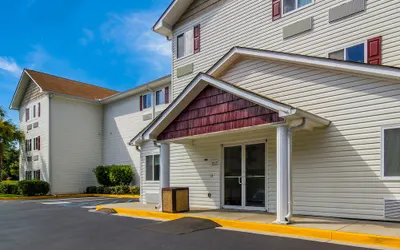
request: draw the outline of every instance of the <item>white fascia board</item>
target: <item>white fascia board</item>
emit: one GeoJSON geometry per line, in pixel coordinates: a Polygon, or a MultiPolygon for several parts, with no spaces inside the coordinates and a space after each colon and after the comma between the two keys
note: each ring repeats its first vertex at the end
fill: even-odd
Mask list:
{"type": "Polygon", "coordinates": [[[154,25],[153,27],[153,31],[159,34],[169,38],[172,37],[172,33],[173,27],[182,15],[187,9],[193,1],[194,0],[174,0],[168,7],[159,19],[154,25]]]}
{"type": "Polygon", "coordinates": [[[247,91],[236,87],[232,85],[214,78],[206,74],[200,73],[188,86],[179,96],[163,113],[154,124],[151,125],[147,130],[143,132],[142,140],[156,139],[151,137],[151,135],[155,128],[159,126],[171,113],[177,106],[181,104],[182,100],[189,94],[200,81],[206,82],[204,88],[208,85],[210,85],[223,90],[237,96],[259,105],[273,110],[278,112],[283,115],[289,115],[293,113],[293,108],[289,106],[282,104],[247,91]]]}
{"type": "Polygon", "coordinates": [[[289,63],[300,64],[320,68],[326,68],[331,70],[335,70],[360,74],[397,80],[400,80],[400,69],[385,66],[357,63],[335,60],[327,58],[321,58],[301,55],[291,54],[281,52],[267,51],[245,48],[235,47],[230,51],[226,55],[206,73],[213,76],[225,63],[227,63],[232,56],[241,56],[258,58],[289,63]]]}
{"type": "Polygon", "coordinates": [[[22,99],[27,87],[28,87],[29,81],[24,81],[24,76],[26,76],[30,78],[37,86],[40,90],[40,92],[43,92],[43,90],[40,86],[28,73],[25,69],[24,69],[22,73],[16,89],[13,96],[12,100],[10,104],[9,109],[14,110],[19,110],[22,99]],[[18,103],[19,104],[15,104],[16,100],[18,103]],[[19,97],[20,95],[20,98],[16,98],[19,97]],[[19,99],[21,100],[17,100],[18,99],[19,99]]]}
{"type": "Polygon", "coordinates": [[[169,86],[171,83],[171,76],[169,75],[145,84],[138,86],[134,88],[121,93],[118,93],[106,98],[102,99],[101,102],[102,104],[106,104],[123,99],[124,98],[132,96],[142,92],[148,91],[150,89],[155,89],[159,88],[163,86],[169,86]]]}

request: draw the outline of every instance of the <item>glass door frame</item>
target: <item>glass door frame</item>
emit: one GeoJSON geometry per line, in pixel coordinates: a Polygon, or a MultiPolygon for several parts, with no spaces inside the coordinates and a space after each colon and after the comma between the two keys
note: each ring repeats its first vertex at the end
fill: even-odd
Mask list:
{"type": "Polygon", "coordinates": [[[221,199],[222,208],[227,209],[247,210],[262,211],[268,211],[268,174],[267,176],[268,170],[268,149],[267,144],[268,146],[267,140],[261,140],[256,141],[251,141],[243,143],[230,144],[226,144],[222,145],[221,170],[221,199]],[[265,207],[258,207],[246,206],[246,145],[255,145],[259,144],[265,144],[265,159],[264,157],[265,182],[264,191],[265,195],[264,199],[265,199],[265,207]],[[241,174],[242,172],[241,178],[242,204],[241,206],[225,205],[225,167],[224,156],[225,148],[234,147],[236,146],[241,146],[241,163],[242,169],[241,174]]]}

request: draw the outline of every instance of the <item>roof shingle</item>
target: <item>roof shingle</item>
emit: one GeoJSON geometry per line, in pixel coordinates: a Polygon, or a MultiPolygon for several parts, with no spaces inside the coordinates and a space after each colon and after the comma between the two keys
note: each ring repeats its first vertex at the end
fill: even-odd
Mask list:
{"type": "Polygon", "coordinates": [[[72,80],[48,74],[28,69],[24,69],[34,81],[41,87],[43,91],[46,91],[58,93],[74,96],[94,100],[103,99],[110,96],[119,93],[116,91],[96,86],[72,80]]]}

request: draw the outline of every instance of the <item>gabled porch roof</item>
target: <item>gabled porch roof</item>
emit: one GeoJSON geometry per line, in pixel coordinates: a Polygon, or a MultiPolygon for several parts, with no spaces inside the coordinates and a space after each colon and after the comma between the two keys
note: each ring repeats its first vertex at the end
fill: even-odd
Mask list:
{"type": "Polygon", "coordinates": [[[306,118],[307,120],[306,129],[312,129],[316,127],[321,127],[329,125],[330,121],[305,111],[258,94],[223,81],[206,74],[200,72],[192,81],[170,105],[167,109],[166,109],[151,123],[134,138],[130,142],[131,145],[135,144],[138,145],[142,141],[153,140],[157,140],[157,138],[192,101],[208,86],[212,86],[238,97],[270,110],[277,112],[282,119],[289,125],[296,125],[296,121],[302,118],[306,118]]]}

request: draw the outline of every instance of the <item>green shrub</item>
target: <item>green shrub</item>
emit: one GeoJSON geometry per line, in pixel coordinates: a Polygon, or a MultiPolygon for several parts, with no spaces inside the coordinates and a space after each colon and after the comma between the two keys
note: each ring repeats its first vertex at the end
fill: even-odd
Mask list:
{"type": "Polygon", "coordinates": [[[129,194],[135,195],[139,195],[140,193],[140,188],[137,186],[130,186],[129,189],[129,194]]]}
{"type": "Polygon", "coordinates": [[[111,186],[110,180],[109,177],[109,172],[110,168],[106,166],[97,166],[93,171],[96,177],[97,181],[100,185],[107,186],[111,186]]]}
{"type": "Polygon", "coordinates": [[[104,187],[103,195],[104,194],[112,194],[113,190],[113,188],[111,187],[104,187]]]}
{"type": "Polygon", "coordinates": [[[5,194],[19,194],[19,191],[17,185],[11,183],[3,182],[1,183],[0,184],[0,193],[5,194]]]}
{"type": "Polygon", "coordinates": [[[86,188],[86,193],[89,194],[96,194],[97,192],[97,187],[95,186],[90,186],[86,188]]]}
{"type": "Polygon", "coordinates": [[[98,166],[92,171],[95,173],[97,181],[99,184],[106,187],[111,186],[128,186],[131,182],[133,180],[134,174],[130,165],[112,165],[110,166],[98,166]]]}
{"type": "Polygon", "coordinates": [[[114,188],[113,186],[112,194],[119,194],[117,195],[129,194],[129,186],[115,186],[114,188]]]}
{"type": "Polygon", "coordinates": [[[97,193],[100,194],[104,194],[104,191],[105,187],[104,186],[101,186],[97,187],[97,193]]]}
{"type": "Polygon", "coordinates": [[[27,196],[33,196],[46,195],[50,190],[50,186],[48,182],[37,180],[23,180],[25,181],[21,181],[17,184],[20,194],[27,196]]]}

